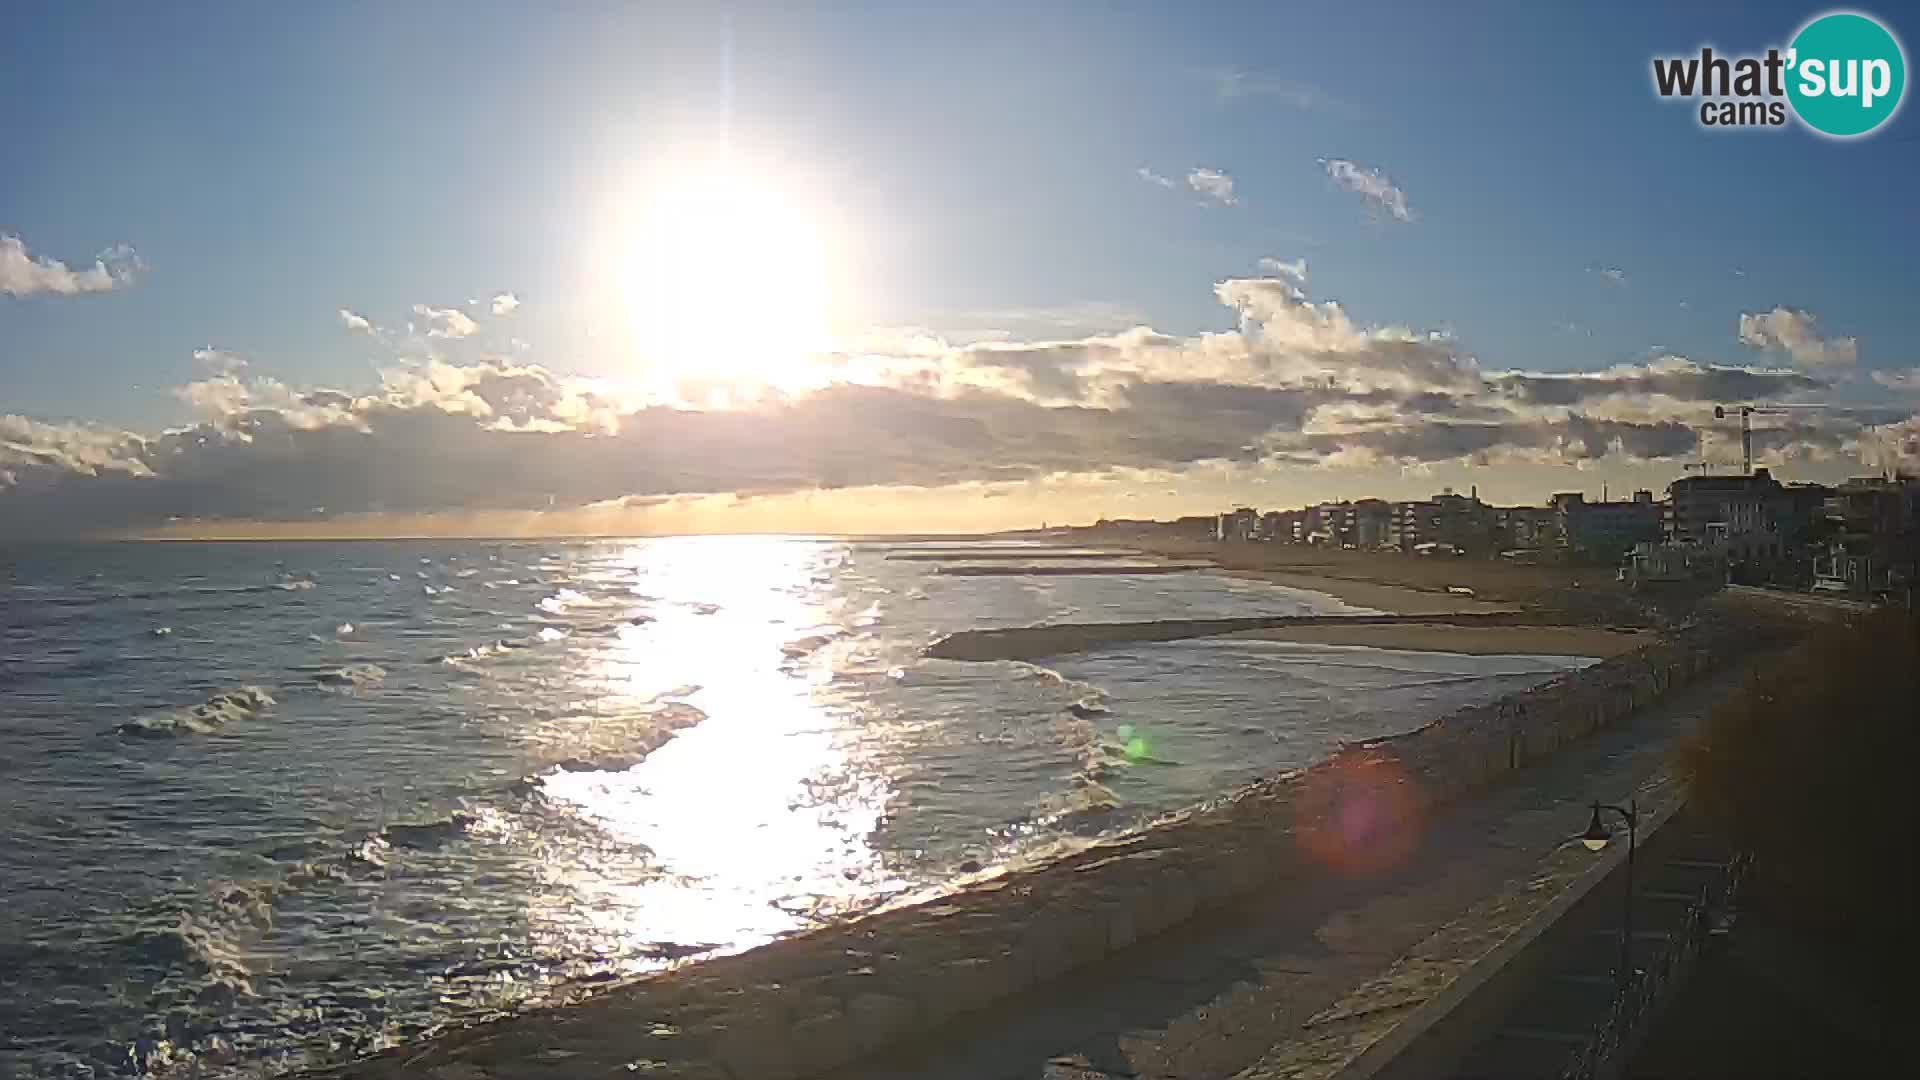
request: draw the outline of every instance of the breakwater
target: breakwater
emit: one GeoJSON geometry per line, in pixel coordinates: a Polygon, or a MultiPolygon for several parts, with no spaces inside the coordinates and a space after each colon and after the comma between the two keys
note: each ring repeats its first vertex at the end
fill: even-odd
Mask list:
{"type": "Polygon", "coordinates": [[[1074,565],[941,565],[934,570],[936,574],[947,576],[1078,576],[1101,575],[1156,575],[1186,573],[1216,570],[1212,564],[1155,564],[1132,565],[1096,564],[1074,565]]]}
{"type": "Polygon", "coordinates": [[[1322,625],[1352,626],[1445,624],[1470,627],[1564,625],[1569,618],[1553,612],[1503,611],[1473,614],[1261,616],[1202,619],[1177,619],[1131,622],[1071,623],[999,629],[966,630],[943,637],[929,645],[925,654],[934,658],[969,661],[1026,660],[1124,643],[1170,641],[1256,630],[1322,625]]]}
{"type": "Polygon", "coordinates": [[[331,1076],[574,1076],[609,1072],[668,1077],[799,1078],[831,1069],[1113,954],[1195,916],[1325,869],[1330,859],[1367,857],[1373,839],[1411,834],[1416,819],[1623,717],[1722,663],[1767,642],[1755,628],[1713,623],[1687,628],[1672,637],[1492,704],[1462,709],[1416,731],[1352,747],[1324,763],[1271,778],[1040,865],[1005,870],[941,895],[632,983],[583,1002],[464,1029],[331,1070],[331,1076]],[[1374,812],[1363,836],[1352,832],[1356,805],[1374,812]]]}

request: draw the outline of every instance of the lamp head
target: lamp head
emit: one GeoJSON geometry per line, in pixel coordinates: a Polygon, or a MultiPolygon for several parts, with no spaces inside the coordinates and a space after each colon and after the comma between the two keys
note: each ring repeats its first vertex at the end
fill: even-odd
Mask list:
{"type": "Polygon", "coordinates": [[[1593,808],[1589,826],[1580,839],[1589,851],[1598,852],[1605,848],[1611,840],[1611,836],[1601,819],[1600,808],[1597,802],[1593,808]]]}

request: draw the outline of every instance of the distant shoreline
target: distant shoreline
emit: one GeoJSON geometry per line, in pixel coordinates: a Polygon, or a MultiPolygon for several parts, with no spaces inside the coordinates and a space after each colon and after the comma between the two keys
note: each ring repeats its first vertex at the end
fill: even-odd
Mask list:
{"type": "Polygon", "coordinates": [[[1231,578],[1261,581],[1290,588],[1323,593],[1349,604],[1395,614],[1418,615],[1468,614],[1486,614],[1519,610],[1517,605],[1488,602],[1465,596],[1427,591],[1404,586],[1283,571],[1237,569],[1216,566],[1212,572],[1231,578]]]}

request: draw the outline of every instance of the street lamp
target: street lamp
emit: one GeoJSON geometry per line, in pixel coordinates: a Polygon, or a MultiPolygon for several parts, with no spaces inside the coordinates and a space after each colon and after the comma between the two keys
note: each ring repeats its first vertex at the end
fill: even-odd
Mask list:
{"type": "Polygon", "coordinates": [[[1620,815],[1627,825],[1629,836],[1629,846],[1626,861],[1626,880],[1620,960],[1618,978],[1623,984],[1631,978],[1632,971],[1630,958],[1633,921],[1633,879],[1634,857],[1637,839],[1637,803],[1631,799],[1627,807],[1593,802],[1589,827],[1579,838],[1589,851],[1599,852],[1607,846],[1612,837],[1602,820],[1602,810],[1611,811],[1620,815]]]}

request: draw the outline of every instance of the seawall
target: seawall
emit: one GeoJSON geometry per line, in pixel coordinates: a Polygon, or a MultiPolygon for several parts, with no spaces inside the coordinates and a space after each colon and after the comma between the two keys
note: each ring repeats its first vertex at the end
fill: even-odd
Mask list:
{"type": "Polygon", "coordinates": [[[1390,808],[1375,830],[1391,835],[1399,817],[1423,815],[1622,717],[1763,641],[1757,629],[1709,623],[1490,705],[1461,709],[1417,731],[1356,746],[1326,762],[1269,779],[1039,866],[1014,869],[943,896],[634,982],[578,1004],[483,1024],[327,1071],[329,1076],[576,1076],[610,1071],[657,1077],[799,1078],[836,1067],[1121,950],[1200,913],[1324,870],[1310,853],[1337,841],[1342,792],[1369,792],[1371,805],[1390,808]]]}

